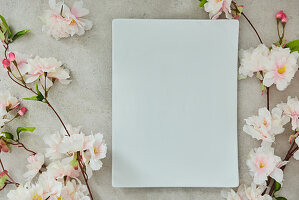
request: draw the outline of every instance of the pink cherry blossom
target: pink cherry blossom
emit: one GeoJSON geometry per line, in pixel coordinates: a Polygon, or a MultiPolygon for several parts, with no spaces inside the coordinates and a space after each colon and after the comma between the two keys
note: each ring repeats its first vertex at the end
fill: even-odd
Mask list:
{"type": "Polygon", "coordinates": [[[9,56],[9,60],[12,62],[15,61],[15,54],[12,52],[11,52],[7,55],[9,56]]]}
{"type": "Polygon", "coordinates": [[[7,59],[3,59],[2,63],[4,68],[8,68],[10,65],[10,61],[7,59]]]}
{"type": "Polygon", "coordinates": [[[288,22],[287,21],[287,15],[284,13],[283,13],[281,18],[281,22],[284,23],[288,22]]]}
{"type": "Polygon", "coordinates": [[[29,110],[25,107],[22,107],[18,112],[19,115],[21,116],[25,115],[25,113],[29,110]]]}
{"type": "Polygon", "coordinates": [[[283,11],[281,9],[275,16],[276,19],[281,19],[283,14],[283,11]]]}
{"type": "Polygon", "coordinates": [[[250,152],[249,157],[247,161],[247,166],[249,167],[250,173],[253,177],[254,179],[254,183],[257,185],[264,185],[269,176],[276,180],[277,182],[282,183],[283,177],[283,171],[279,168],[286,164],[286,162],[282,162],[280,157],[274,155],[274,149],[268,144],[270,143],[262,143],[262,146],[258,148],[254,149],[250,152]]]}

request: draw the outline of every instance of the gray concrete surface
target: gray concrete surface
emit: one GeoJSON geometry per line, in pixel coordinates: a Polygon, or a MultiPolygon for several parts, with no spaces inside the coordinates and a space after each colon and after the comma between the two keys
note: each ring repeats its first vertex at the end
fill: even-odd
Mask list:
{"type": "MultiPolygon", "coordinates": [[[[205,19],[209,15],[199,8],[197,0],[93,0],[85,1],[86,7],[90,9],[89,17],[94,23],[93,29],[83,36],[57,41],[41,32],[42,24],[38,17],[42,15],[43,10],[48,8],[48,0],[0,0],[0,12],[16,30],[30,27],[31,33],[27,37],[21,39],[11,46],[11,50],[44,57],[54,56],[65,63],[67,67],[71,69],[73,82],[69,85],[57,85],[52,88],[49,99],[62,116],[63,120],[75,126],[82,125],[85,132],[99,131],[104,134],[109,147],[109,152],[104,162],[104,167],[91,178],[90,183],[96,200],[211,200],[220,199],[220,189],[212,188],[163,188],[141,189],[116,189],[111,186],[111,21],[115,18],[160,18],[205,19]]],[[[237,2],[245,5],[245,12],[259,31],[264,41],[268,45],[277,40],[276,23],[273,17],[278,10],[283,9],[289,16],[286,36],[288,40],[299,39],[299,1],[295,0],[238,0],[237,2]]],[[[239,82],[238,95],[239,154],[240,182],[250,184],[251,180],[245,163],[249,150],[259,144],[242,132],[243,119],[251,115],[256,114],[259,107],[265,106],[266,101],[265,96],[260,96],[259,85],[257,79],[248,79],[239,82]]],[[[43,151],[41,137],[60,128],[59,122],[47,106],[33,102],[23,102],[30,109],[26,117],[11,124],[7,130],[11,130],[15,127],[23,125],[37,126],[36,135],[25,135],[23,141],[31,148],[36,151],[43,151]]],[[[285,180],[281,194],[285,196],[290,200],[297,200],[299,195],[298,185],[299,175],[296,171],[299,167],[299,161],[292,160],[285,170],[285,180]]],[[[12,155],[1,154],[6,166],[19,182],[23,182],[22,174],[24,173],[25,153],[18,149],[13,149],[12,155]]],[[[284,92],[278,92],[275,88],[271,89],[271,107],[282,101],[286,101],[287,95],[298,96],[299,72],[290,85],[284,92]]],[[[254,33],[245,20],[240,18],[240,48],[254,47],[259,43],[254,33]]],[[[21,97],[32,95],[11,82],[4,71],[0,69],[0,89],[10,89],[14,95],[21,97]]],[[[291,127],[287,127],[286,133],[278,136],[275,144],[277,155],[284,156],[288,148],[288,137],[291,127]]],[[[8,188],[0,193],[0,199],[5,199],[8,188]]],[[[73,1],[65,0],[69,6],[73,1]]],[[[219,53],[215,48],[215,53],[219,53]]]]}

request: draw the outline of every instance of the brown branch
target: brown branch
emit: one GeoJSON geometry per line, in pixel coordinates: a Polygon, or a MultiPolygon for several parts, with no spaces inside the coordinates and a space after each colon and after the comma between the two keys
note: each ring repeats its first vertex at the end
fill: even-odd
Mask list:
{"type": "Polygon", "coordinates": [[[85,182],[90,196],[91,200],[93,200],[92,192],[91,192],[88,182],[88,177],[84,169],[83,168],[82,164],[80,160],[81,160],[81,156],[79,151],[78,150],[77,155],[78,163],[83,176],[85,182]]]}
{"type": "Polygon", "coordinates": [[[270,87],[267,87],[267,108],[270,112],[270,87]]]}
{"type": "Polygon", "coordinates": [[[57,112],[49,102],[47,99],[45,99],[47,104],[53,111],[61,123],[65,130],[68,136],[70,136],[70,134],[65,125],[61,118],[57,112]]]}
{"type": "Polygon", "coordinates": [[[33,154],[34,155],[37,153],[27,148],[23,143],[19,142],[15,143],[9,142],[7,142],[8,144],[16,146],[23,148],[27,151],[33,154]]]}
{"type": "MultiPolygon", "coordinates": [[[[252,23],[249,19],[245,14],[246,13],[242,12],[241,13],[248,22],[253,29],[257,36],[261,44],[263,44],[263,42],[258,32],[252,23]]],[[[232,1],[232,3],[236,9],[237,10],[238,10],[238,6],[237,6],[236,2],[232,1]]]]}
{"type": "MultiPolygon", "coordinates": [[[[299,148],[295,141],[296,140],[294,140],[284,159],[283,161],[289,161],[289,160],[298,149],[299,151],[299,148]]],[[[269,193],[270,197],[273,193],[275,188],[275,179],[272,183],[272,185],[270,189],[269,193]]],[[[272,179],[270,176],[267,182],[267,187],[270,185],[272,179]]],[[[286,167],[286,165],[285,165],[281,167],[281,169],[283,172],[286,167]]],[[[266,188],[262,194],[264,195],[266,193],[267,189],[268,188],[266,188]]]]}
{"type": "MultiPolygon", "coordinates": [[[[15,183],[16,188],[17,186],[18,188],[19,184],[15,182],[13,178],[8,174],[7,170],[5,170],[3,163],[0,157],[0,164],[3,171],[11,181],[14,185],[15,183]]],[[[4,188],[6,186],[5,184],[4,188]]]]}

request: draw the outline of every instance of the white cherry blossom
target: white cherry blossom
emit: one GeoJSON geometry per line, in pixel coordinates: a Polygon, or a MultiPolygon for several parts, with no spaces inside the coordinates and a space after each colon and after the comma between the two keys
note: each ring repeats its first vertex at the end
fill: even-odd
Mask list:
{"type": "Polygon", "coordinates": [[[230,8],[232,0],[209,0],[205,3],[204,7],[205,11],[209,13],[209,17],[212,19],[216,19],[224,12],[226,16],[226,18],[231,18],[230,12],[231,14],[231,8],[230,8]]]}

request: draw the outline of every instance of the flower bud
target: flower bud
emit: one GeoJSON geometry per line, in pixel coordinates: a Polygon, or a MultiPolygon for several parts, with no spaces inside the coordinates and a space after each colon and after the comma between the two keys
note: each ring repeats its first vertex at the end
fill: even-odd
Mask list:
{"type": "Polygon", "coordinates": [[[275,16],[276,19],[281,19],[283,14],[283,11],[281,9],[275,16]]]}
{"type": "Polygon", "coordinates": [[[284,13],[283,13],[281,18],[281,22],[284,23],[288,22],[287,21],[287,15],[284,13]]]}
{"type": "Polygon", "coordinates": [[[10,61],[7,59],[3,59],[2,63],[4,68],[8,68],[10,65],[10,61]]]}
{"type": "Polygon", "coordinates": [[[7,55],[9,56],[9,60],[12,62],[15,61],[15,54],[12,52],[11,52],[7,55]]]}
{"type": "Polygon", "coordinates": [[[26,113],[28,109],[26,107],[22,107],[18,112],[19,115],[22,116],[26,114],[24,113],[26,113]]]}

